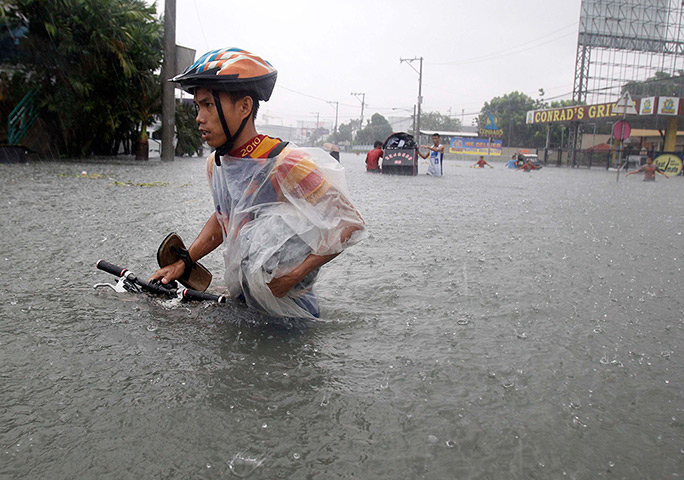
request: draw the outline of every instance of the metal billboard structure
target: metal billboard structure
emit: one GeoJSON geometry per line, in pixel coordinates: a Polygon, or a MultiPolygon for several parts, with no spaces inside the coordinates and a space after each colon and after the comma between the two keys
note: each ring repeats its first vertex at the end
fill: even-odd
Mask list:
{"type": "Polygon", "coordinates": [[[684,36],[682,32],[682,17],[684,6],[683,0],[582,0],[573,93],[573,101],[577,104],[597,103],[615,101],[621,96],[623,86],[630,81],[643,81],[661,72],[674,76],[684,69],[684,36]]]}

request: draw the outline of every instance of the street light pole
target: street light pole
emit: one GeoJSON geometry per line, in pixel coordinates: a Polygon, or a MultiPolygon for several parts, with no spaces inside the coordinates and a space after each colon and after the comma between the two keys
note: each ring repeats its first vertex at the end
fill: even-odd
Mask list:
{"type": "Polygon", "coordinates": [[[338,122],[338,113],[339,103],[338,101],[332,102],[334,101],[327,101],[328,104],[334,104],[335,106],[336,113],[334,131],[335,135],[337,134],[338,122]]]}
{"type": "Polygon", "coordinates": [[[411,68],[418,73],[419,77],[419,84],[417,106],[417,110],[416,125],[415,132],[416,140],[419,144],[420,138],[420,123],[421,115],[422,93],[422,75],[423,57],[413,57],[415,58],[408,59],[400,58],[400,63],[406,62],[411,68]],[[419,69],[417,70],[411,63],[415,61],[419,61],[419,69]]]}
{"type": "Polygon", "coordinates": [[[311,112],[311,113],[316,115],[316,125],[312,135],[311,145],[313,148],[314,144],[314,140],[317,140],[317,136],[319,129],[319,118],[320,112],[311,112]]]}

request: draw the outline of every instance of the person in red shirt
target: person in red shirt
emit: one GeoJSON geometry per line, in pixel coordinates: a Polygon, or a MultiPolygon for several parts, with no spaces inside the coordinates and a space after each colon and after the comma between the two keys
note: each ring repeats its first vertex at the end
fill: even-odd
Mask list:
{"type": "Polygon", "coordinates": [[[486,166],[490,166],[488,167],[493,168],[493,166],[489,164],[485,161],[483,156],[480,156],[478,161],[473,165],[472,164],[471,168],[483,168],[486,166]]]}
{"type": "Polygon", "coordinates": [[[369,172],[376,173],[381,172],[379,163],[379,159],[385,155],[382,149],[382,142],[378,141],[374,141],[374,149],[370,150],[367,154],[365,162],[366,164],[366,171],[369,172]]]}
{"type": "Polygon", "coordinates": [[[526,172],[529,172],[533,170],[540,169],[541,167],[536,166],[531,160],[527,160],[524,164],[517,168],[516,170],[522,170],[526,172]]]}

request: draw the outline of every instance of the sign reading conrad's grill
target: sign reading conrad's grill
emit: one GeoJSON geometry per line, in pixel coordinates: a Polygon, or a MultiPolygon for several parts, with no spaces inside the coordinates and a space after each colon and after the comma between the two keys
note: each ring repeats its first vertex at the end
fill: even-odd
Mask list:
{"type": "Polygon", "coordinates": [[[590,105],[581,105],[551,109],[528,111],[526,117],[526,124],[540,124],[589,121],[619,117],[626,115],[684,115],[684,98],[674,97],[646,97],[634,100],[626,93],[617,103],[606,103],[590,105]]]}
{"type": "Polygon", "coordinates": [[[621,116],[622,113],[614,109],[615,103],[602,103],[604,104],[587,105],[583,105],[553,109],[531,111],[527,112],[526,124],[550,123],[554,123],[578,121],[587,121],[621,116]]]}

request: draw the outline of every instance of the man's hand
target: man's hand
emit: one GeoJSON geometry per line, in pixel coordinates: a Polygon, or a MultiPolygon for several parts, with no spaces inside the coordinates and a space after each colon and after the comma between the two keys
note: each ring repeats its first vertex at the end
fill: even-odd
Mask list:
{"type": "Polygon", "coordinates": [[[171,264],[156,271],[147,281],[157,280],[161,279],[161,284],[167,284],[179,278],[183,275],[185,268],[185,264],[183,260],[179,260],[171,264]]]}
{"type": "Polygon", "coordinates": [[[275,278],[267,285],[275,297],[280,298],[284,297],[301,279],[293,272],[279,277],[275,278]]]}

